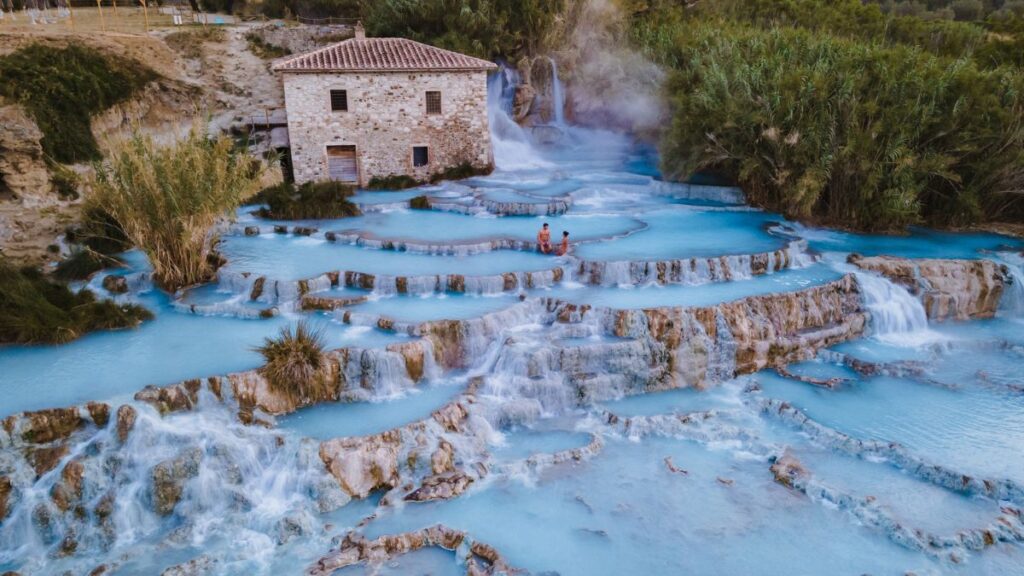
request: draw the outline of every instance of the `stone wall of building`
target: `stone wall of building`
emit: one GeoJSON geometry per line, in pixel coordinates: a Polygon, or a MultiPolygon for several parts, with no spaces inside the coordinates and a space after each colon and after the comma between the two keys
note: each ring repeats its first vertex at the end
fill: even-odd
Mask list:
{"type": "Polygon", "coordinates": [[[486,71],[469,72],[309,73],[283,73],[292,160],[296,182],[328,180],[327,145],[355,145],[361,186],[375,176],[406,175],[422,180],[448,167],[468,162],[478,168],[493,165],[487,110],[486,71]],[[348,111],[331,111],[330,90],[347,90],[348,111]],[[426,91],[441,91],[441,114],[426,114],[426,91]],[[413,167],[413,146],[429,147],[429,164],[423,167],[413,167]]]}

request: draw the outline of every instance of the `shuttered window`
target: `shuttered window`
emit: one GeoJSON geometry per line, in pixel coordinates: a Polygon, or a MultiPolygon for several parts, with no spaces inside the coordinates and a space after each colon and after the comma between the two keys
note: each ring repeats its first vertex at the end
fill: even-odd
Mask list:
{"type": "Polygon", "coordinates": [[[358,182],[358,176],[355,146],[327,146],[328,166],[328,170],[330,179],[343,182],[358,182]]]}
{"type": "Polygon", "coordinates": [[[426,91],[426,114],[441,114],[441,91],[426,91]]]}
{"type": "Polygon", "coordinates": [[[424,146],[413,147],[413,163],[414,167],[418,167],[427,166],[429,161],[428,147],[424,146]]]}
{"type": "Polygon", "coordinates": [[[331,111],[348,111],[347,91],[345,90],[331,90],[330,95],[331,111]]]}

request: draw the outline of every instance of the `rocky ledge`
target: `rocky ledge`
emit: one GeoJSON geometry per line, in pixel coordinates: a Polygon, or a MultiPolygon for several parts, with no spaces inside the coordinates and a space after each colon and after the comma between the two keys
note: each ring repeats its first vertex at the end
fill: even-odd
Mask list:
{"type": "Polygon", "coordinates": [[[489,545],[473,540],[467,533],[440,525],[395,535],[385,535],[370,541],[357,532],[350,532],[344,537],[337,550],[318,560],[306,573],[316,576],[327,576],[344,567],[360,564],[379,566],[404,554],[429,547],[438,547],[455,552],[465,565],[467,576],[479,576],[499,574],[512,574],[522,572],[509,566],[499,552],[489,545]]]}
{"type": "Polygon", "coordinates": [[[690,285],[729,281],[767,274],[812,263],[814,259],[807,251],[807,243],[802,240],[794,240],[784,247],[773,251],[755,254],[733,255],[705,258],[688,258],[654,261],[579,261],[574,279],[596,286],[659,284],[683,284],[690,285]]]}
{"type": "Polygon", "coordinates": [[[373,435],[330,439],[321,443],[319,453],[328,471],[338,482],[343,491],[353,498],[366,498],[372,491],[400,489],[404,499],[415,501],[452,498],[462,493],[477,479],[487,474],[483,465],[462,469],[453,445],[444,436],[466,432],[470,406],[476,402],[475,395],[479,382],[475,380],[462,396],[435,411],[425,419],[373,435]],[[404,475],[407,479],[414,476],[422,477],[422,482],[418,488],[408,481],[403,482],[404,475]]]}
{"type": "Polygon", "coordinates": [[[848,262],[862,269],[876,273],[903,287],[921,300],[931,320],[987,318],[993,317],[997,311],[1002,294],[1009,280],[1009,272],[1006,266],[989,260],[913,259],[884,256],[866,257],[852,253],[848,258],[848,262]]]}

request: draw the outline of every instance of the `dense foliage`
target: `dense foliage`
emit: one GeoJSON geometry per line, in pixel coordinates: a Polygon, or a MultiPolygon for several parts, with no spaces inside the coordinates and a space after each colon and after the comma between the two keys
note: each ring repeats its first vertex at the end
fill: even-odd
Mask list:
{"type": "Polygon", "coordinates": [[[157,76],[155,72],[128,59],[102,54],[95,50],[74,43],[62,48],[33,44],[0,58],[0,96],[20,103],[27,109],[43,133],[42,146],[45,153],[58,162],[71,163],[99,159],[100,153],[90,127],[90,121],[93,116],[124,100],[157,76]]]}
{"type": "MultiPolygon", "coordinates": [[[[926,30],[924,21],[897,25],[876,6],[862,6],[857,0],[830,2],[819,0],[725,0],[702,9],[682,10],[662,5],[634,14],[634,40],[652,57],[673,70],[666,87],[673,119],[662,137],[663,169],[668,176],[681,179],[698,170],[711,171],[741,184],[751,201],[794,218],[859,229],[896,230],[908,224],[961,225],[987,220],[1024,220],[1024,75],[1016,65],[993,66],[978,59],[978,48],[957,58],[946,55],[954,36],[938,35],[942,42],[930,43],[926,36],[901,36],[892,30],[926,30]],[[889,23],[873,29],[879,18],[889,23]]],[[[941,25],[973,27],[968,23],[945,22],[941,25]]]]}
{"type": "Polygon", "coordinates": [[[29,268],[17,269],[0,257],[0,343],[19,343],[23,344],[68,342],[90,331],[130,327],[153,317],[151,313],[141,307],[133,305],[121,305],[108,300],[97,301],[91,291],[72,292],[66,286],[52,282],[44,277],[39,271],[29,268]]]}
{"type": "Polygon", "coordinates": [[[721,0],[713,3],[701,3],[689,10],[679,10],[667,5],[639,13],[634,30],[638,40],[671,64],[678,64],[679,55],[675,45],[676,31],[703,23],[722,25],[737,24],[763,29],[773,27],[792,27],[813,31],[820,34],[882,44],[914,46],[937,55],[956,58],[972,57],[982,66],[990,68],[1006,64],[1024,67],[1024,35],[1005,33],[1011,30],[1024,31],[1019,17],[995,18],[989,24],[925,19],[884,12],[876,4],[865,4],[858,0],[721,0]]]}
{"type": "Polygon", "coordinates": [[[307,182],[297,187],[292,183],[283,183],[266,188],[251,199],[249,203],[267,204],[257,212],[263,218],[288,220],[337,218],[360,215],[359,207],[347,199],[355,193],[353,187],[334,181],[323,182],[307,182]]]}
{"type": "Polygon", "coordinates": [[[375,36],[400,36],[484,58],[509,57],[530,51],[537,46],[564,7],[564,0],[364,0],[363,11],[368,34],[375,36]]]}
{"type": "Polygon", "coordinates": [[[214,251],[218,238],[214,226],[220,218],[231,215],[243,200],[256,193],[262,168],[245,154],[236,150],[231,140],[223,136],[212,141],[205,136],[206,125],[198,121],[187,137],[166,148],[157,146],[151,139],[137,134],[113,151],[109,163],[97,164],[90,203],[108,212],[132,242],[145,252],[154,269],[154,281],[169,291],[210,280],[214,274],[217,261],[214,251]]]}

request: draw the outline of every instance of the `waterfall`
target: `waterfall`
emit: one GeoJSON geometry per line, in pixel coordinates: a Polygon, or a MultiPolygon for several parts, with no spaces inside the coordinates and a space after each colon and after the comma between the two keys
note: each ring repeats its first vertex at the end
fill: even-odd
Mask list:
{"type": "Polygon", "coordinates": [[[862,271],[855,271],[863,296],[865,308],[870,312],[872,336],[892,344],[907,345],[914,345],[933,340],[935,335],[929,329],[926,311],[920,300],[911,294],[904,288],[880,276],[862,271]]]}
{"type": "Polygon", "coordinates": [[[555,125],[561,127],[565,127],[564,112],[564,107],[565,103],[563,87],[559,78],[557,64],[554,59],[549,57],[548,59],[551,65],[552,71],[552,86],[554,121],[555,125]]]}
{"type": "Polygon", "coordinates": [[[1011,317],[1019,318],[1024,317],[1024,255],[1017,253],[1005,253],[1000,255],[999,260],[1006,265],[1009,271],[1009,279],[1000,303],[1000,311],[1011,317]]]}
{"type": "Polygon", "coordinates": [[[267,551],[287,542],[304,545],[307,540],[325,546],[319,514],[345,504],[349,499],[326,473],[316,452],[317,446],[274,430],[240,424],[232,409],[207,396],[196,410],[164,416],[141,401],[131,405],[138,417],[124,441],[119,439],[115,417],[105,427],[71,440],[68,453],[55,468],[38,479],[25,461],[11,462],[18,496],[8,517],[0,525],[0,566],[17,566],[22,573],[87,573],[115,549],[129,561],[118,568],[127,573],[159,573],[163,567],[188,559],[188,549],[181,545],[177,554],[162,542],[177,539],[196,549],[206,549],[223,570],[230,573],[259,572],[266,569],[267,551]],[[44,560],[70,548],[74,553],[51,564],[44,560]],[[64,472],[65,465],[78,469],[78,475],[64,472]],[[224,540],[234,543],[231,547],[215,546],[224,540]]]}
{"type": "Polygon", "coordinates": [[[516,70],[501,66],[498,72],[491,75],[488,79],[488,117],[496,167],[501,170],[525,170],[549,167],[550,163],[542,159],[533,147],[529,137],[523,128],[516,123],[512,117],[513,100],[519,80],[516,70]]]}

